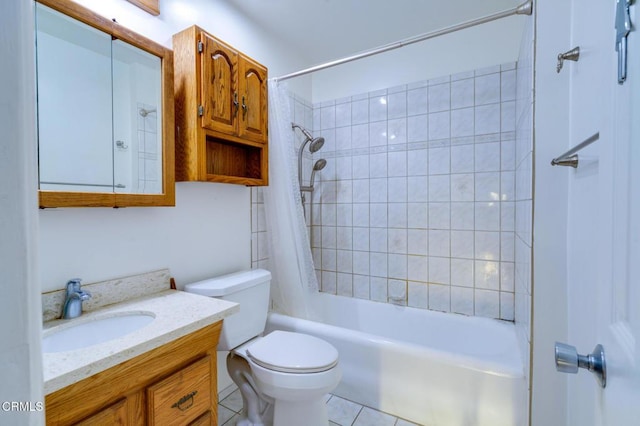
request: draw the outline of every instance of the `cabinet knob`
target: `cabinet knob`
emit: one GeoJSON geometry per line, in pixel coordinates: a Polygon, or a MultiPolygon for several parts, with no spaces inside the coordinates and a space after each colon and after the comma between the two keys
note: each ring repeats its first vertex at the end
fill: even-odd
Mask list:
{"type": "Polygon", "coordinates": [[[245,102],[245,96],[242,97],[242,102],[243,116],[246,115],[248,107],[245,102]]]}

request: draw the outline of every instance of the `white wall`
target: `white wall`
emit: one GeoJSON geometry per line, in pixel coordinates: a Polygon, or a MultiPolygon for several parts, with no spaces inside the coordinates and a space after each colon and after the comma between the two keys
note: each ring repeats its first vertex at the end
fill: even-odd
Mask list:
{"type": "Polygon", "coordinates": [[[537,2],[535,97],[535,125],[534,222],[533,273],[534,281],[533,306],[532,397],[532,426],[567,424],[567,375],[555,372],[553,350],[555,341],[565,342],[567,338],[567,220],[568,174],[566,168],[550,167],[549,161],[568,148],[569,134],[569,72],[555,73],[556,55],[571,47],[569,18],[571,2],[566,0],[551,2],[537,2]]]}
{"type": "MultiPolygon", "coordinates": [[[[3,325],[0,334],[0,401],[43,402],[43,393],[40,343],[41,323],[41,308],[36,247],[38,231],[36,211],[37,207],[36,188],[37,184],[35,120],[35,82],[33,3],[28,1],[0,2],[0,56],[7,59],[0,68],[0,127],[3,133],[0,143],[0,268],[2,272],[2,296],[0,300],[0,321],[3,325]]],[[[44,423],[43,412],[6,412],[2,410],[0,414],[0,424],[23,425],[39,425],[44,423]]]]}
{"type": "MultiPolygon", "coordinates": [[[[49,209],[39,212],[41,232],[39,248],[42,261],[40,271],[43,291],[61,289],[69,278],[78,276],[89,282],[142,272],[164,267],[170,268],[179,285],[208,276],[251,266],[250,206],[250,193],[248,188],[234,185],[185,182],[176,184],[176,208],[115,208],[49,209]]],[[[155,41],[170,47],[172,35],[193,24],[197,24],[267,66],[272,77],[305,66],[278,41],[264,33],[226,3],[201,0],[162,0],[160,16],[153,17],[127,2],[116,0],[103,1],[79,0],[79,3],[155,41]]],[[[304,82],[297,82],[305,93],[304,82]]]]}
{"type": "Polygon", "coordinates": [[[328,69],[313,74],[313,102],[335,99],[431,78],[472,70],[509,62],[517,61],[523,24],[528,17],[514,16],[408,46],[392,51],[328,69]]]}

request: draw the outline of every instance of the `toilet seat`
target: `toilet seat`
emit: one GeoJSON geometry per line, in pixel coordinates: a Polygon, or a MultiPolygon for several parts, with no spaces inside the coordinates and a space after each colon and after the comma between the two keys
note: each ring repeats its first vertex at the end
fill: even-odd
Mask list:
{"type": "Polygon", "coordinates": [[[322,372],[334,368],[338,362],[338,352],[334,347],[324,340],[305,334],[276,330],[246,348],[247,357],[256,364],[266,369],[280,372],[301,374],[322,372]]]}

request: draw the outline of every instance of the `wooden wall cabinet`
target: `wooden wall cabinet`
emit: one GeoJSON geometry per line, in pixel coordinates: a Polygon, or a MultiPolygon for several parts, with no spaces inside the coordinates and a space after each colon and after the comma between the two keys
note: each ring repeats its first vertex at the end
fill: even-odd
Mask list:
{"type": "Polygon", "coordinates": [[[268,119],[267,96],[267,68],[196,26],[192,26],[173,36],[175,83],[176,127],[176,180],[181,181],[206,181],[231,183],[255,186],[268,185],[268,119]]]}
{"type": "Polygon", "coordinates": [[[217,393],[216,350],[222,323],[218,322],[83,380],[45,396],[46,425],[160,425],[164,426],[179,425],[206,425],[215,426],[217,422],[217,393]]]}

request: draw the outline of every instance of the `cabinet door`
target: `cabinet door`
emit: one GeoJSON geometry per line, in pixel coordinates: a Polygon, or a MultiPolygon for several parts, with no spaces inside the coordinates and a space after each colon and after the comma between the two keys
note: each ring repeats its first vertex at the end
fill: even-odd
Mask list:
{"type": "Polygon", "coordinates": [[[77,426],[111,426],[124,425],[128,424],[127,419],[126,399],[122,399],[110,406],[98,412],[82,421],[74,424],[77,426]]]}
{"type": "Polygon", "coordinates": [[[238,73],[238,54],[235,50],[205,33],[201,32],[201,38],[203,45],[201,71],[201,87],[202,127],[232,135],[237,135],[237,122],[239,106],[237,81],[238,73]]]}
{"type": "Polygon", "coordinates": [[[267,131],[268,114],[267,111],[267,70],[263,66],[248,58],[240,56],[240,71],[239,90],[241,94],[241,115],[239,134],[240,137],[257,142],[266,143],[268,138],[267,131]]]}

